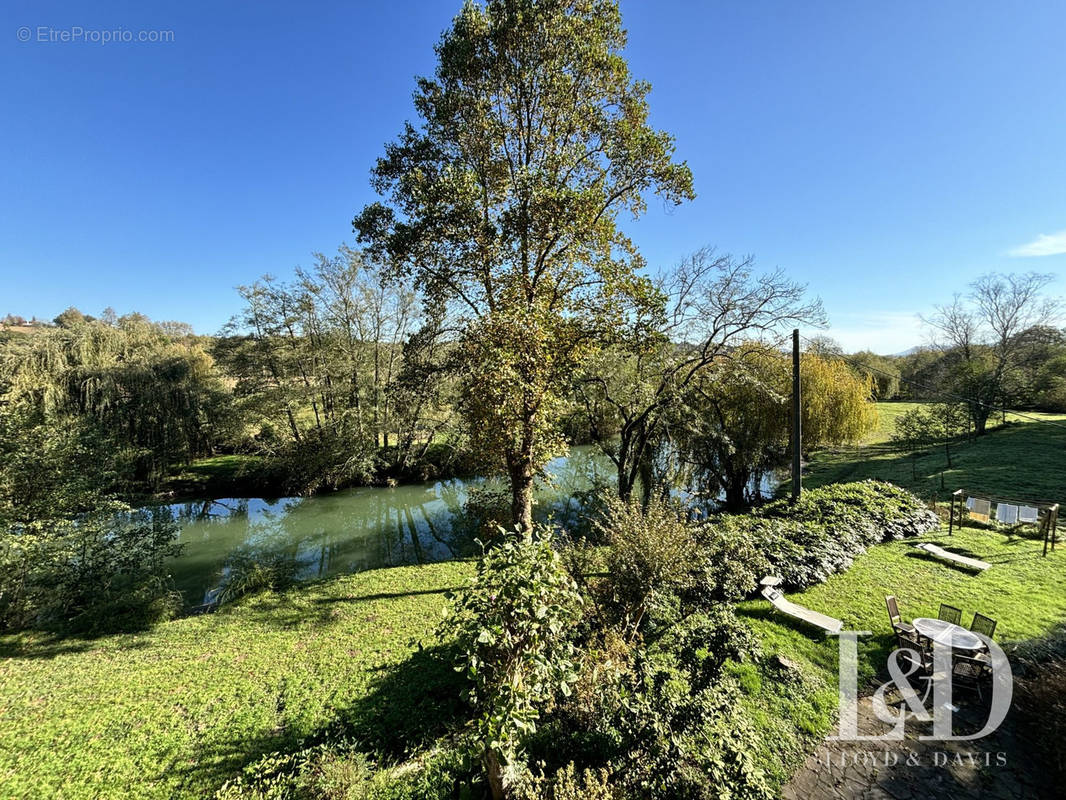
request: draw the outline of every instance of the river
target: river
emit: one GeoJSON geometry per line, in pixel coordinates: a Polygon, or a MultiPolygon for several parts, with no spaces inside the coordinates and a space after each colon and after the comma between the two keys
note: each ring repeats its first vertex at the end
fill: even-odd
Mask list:
{"type": "MultiPolygon", "coordinates": [[[[216,498],[174,504],[169,507],[179,524],[183,553],[171,563],[171,573],[188,606],[212,603],[234,562],[241,557],[282,557],[292,562],[296,580],[306,580],[382,567],[446,560],[476,553],[476,545],[455,523],[465,501],[469,486],[481,480],[451,479],[392,487],[363,487],[308,497],[266,498],[216,498]]],[[[556,459],[547,466],[548,479],[539,482],[536,494],[538,517],[560,517],[575,511],[573,494],[614,478],[613,466],[595,447],[573,447],[569,456],[556,459]]]]}

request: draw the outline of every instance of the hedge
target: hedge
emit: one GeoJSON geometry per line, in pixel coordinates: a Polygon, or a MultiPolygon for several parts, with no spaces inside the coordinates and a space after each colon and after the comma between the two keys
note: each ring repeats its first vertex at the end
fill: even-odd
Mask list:
{"type": "Polygon", "coordinates": [[[768,563],[768,572],[782,576],[786,589],[797,590],[825,581],[832,574],[846,570],[857,556],[874,544],[926,533],[939,527],[939,519],[920,499],[905,490],[883,481],[867,480],[860,482],[832,485],[804,492],[798,504],[783,499],[772,502],[747,515],[722,515],[714,518],[711,523],[725,532],[742,533],[756,543],[768,563]]]}

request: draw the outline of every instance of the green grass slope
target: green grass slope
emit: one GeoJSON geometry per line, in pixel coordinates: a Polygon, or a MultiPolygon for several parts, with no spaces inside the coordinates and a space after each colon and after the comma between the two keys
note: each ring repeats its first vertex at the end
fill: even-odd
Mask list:
{"type": "MultiPolygon", "coordinates": [[[[873,632],[859,642],[860,686],[884,670],[887,657],[895,645],[885,606],[884,595],[896,594],[902,614],[908,619],[923,616],[936,617],[942,601],[963,609],[963,622],[968,626],[975,610],[997,619],[996,641],[1004,644],[1045,638],[1066,620],[1066,545],[1042,558],[1040,542],[967,527],[949,537],[946,532],[874,546],[849,569],[804,592],[788,596],[792,601],[843,620],[846,629],[873,632]],[[951,550],[987,560],[993,567],[978,575],[936,561],[912,547],[915,541],[931,541],[951,550]]],[[[752,624],[770,658],[777,655],[798,666],[803,679],[800,683],[756,681],[746,700],[751,718],[763,732],[764,749],[759,760],[779,782],[785,782],[815,744],[834,727],[837,701],[838,644],[836,638],[824,636],[773,611],[768,601],[760,599],[741,603],[740,613],[752,624]]]]}
{"type": "Polygon", "coordinates": [[[1032,413],[1040,422],[1008,414],[1006,425],[994,429],[970,442],[964,440],[951,444],[952,467],[948,468],[944,446],[937,446],[914,455],[890,442],[894,419],[916,405],[908,403],[878,403],[879,422],[877,428],[860,445],[821,451],[813,454],[804,476],[804,484],[812,487],[870,478],[886,480],[906,488],[927,499],[934,496],[939,500],[947,500],[956,488],[1021,499],[1050,499],[1066,505],[1066,415],[1032,413]]]}
{"type": "MultiPolygon", "coordinates": [[[[454,562],[374,571],[299,587],[281,595],[259,595],[218,613],[172,621],[144,634],[115,636],[93,641],[57,640],[25,636],[0,638],[0,763],[0,797],[200,797],[210,793],[261,753],[295,748],[301,740],[343,725],[346,730],[394,726],[419,716],[419,703],[436,703],[420,682],[435,678],[433,658],[418,651],[419,639],[431,645],[447,589],[460,586],[470,571],[470,563],[454,562]],[[390,709],[410,719],[387,719],[390,709]]],[[[427,719],[440,710],[425,708],[427,719]]]]}

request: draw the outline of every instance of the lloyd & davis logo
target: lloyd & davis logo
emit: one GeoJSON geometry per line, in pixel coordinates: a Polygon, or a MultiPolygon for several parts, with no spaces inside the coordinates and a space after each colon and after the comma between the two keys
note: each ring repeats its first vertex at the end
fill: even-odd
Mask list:
{"type": "Polygon", "coordinates": [[[910,648],[895,649],[887,659],[890,679],[876,690],[872,698],[872,708],[878,719],[890,727],[887,731],[875,734],[859,733],[858,658],[858,638],[870,635],[870,631],[840,631],[839,636],[839,680],[840,720],[838,734],[830,739],[853,741],[900,741],[904,739],[908,720],[924,724],[932,723],[932,731],[916,737],[921,741],[959,741],[980,739],[993,733],[1004,720],[1010,708],[1013,689],[1012,671],[1005,653],[990,637],[975,633],[988,649],[980,662],[981,678],[990,677],[991,704],[983,727],[975,733],[955,734],[953,727],[954,714],[958,709],[954,698],[956,661],[952,646],[933,639],[930,669],[923,669],[924,655],[910,648]],[[886,699],[886,693],[894,689],[902,702],[895,712],[886,699]]]}

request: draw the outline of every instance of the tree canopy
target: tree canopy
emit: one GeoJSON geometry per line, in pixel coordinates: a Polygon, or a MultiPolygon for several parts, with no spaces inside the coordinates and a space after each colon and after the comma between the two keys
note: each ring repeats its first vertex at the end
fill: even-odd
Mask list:
{"type": "Polygon", "coordinates": [[[620,321],[619,299],[644,297],[651,288],[635,274],[642,263],[636,248],[617,224],[619,214],[641,215],[649,192],[672,204],[694,197],[690,169],[673,159],[674,139],[648,124],[648,83],[632,79],[622,51],[627,41],[614,0],[490,0],[483,6],[468,2],[438,43],[436,76],[418,79],[415,102],[421,125],[409,124],[374,167],[372,184],[388,201],[367,206],[353,221],[361,242],[400,272],[414,273],[431,299],[458,305],[465,347],[474,363],[465,408],[475,430],[491,432],[484,443],[505,466],[512,484],[514,522],[530,530],[533,479],[548,456],[557,450],[558,393],[591,341],[586,331],[620,321]]]}

